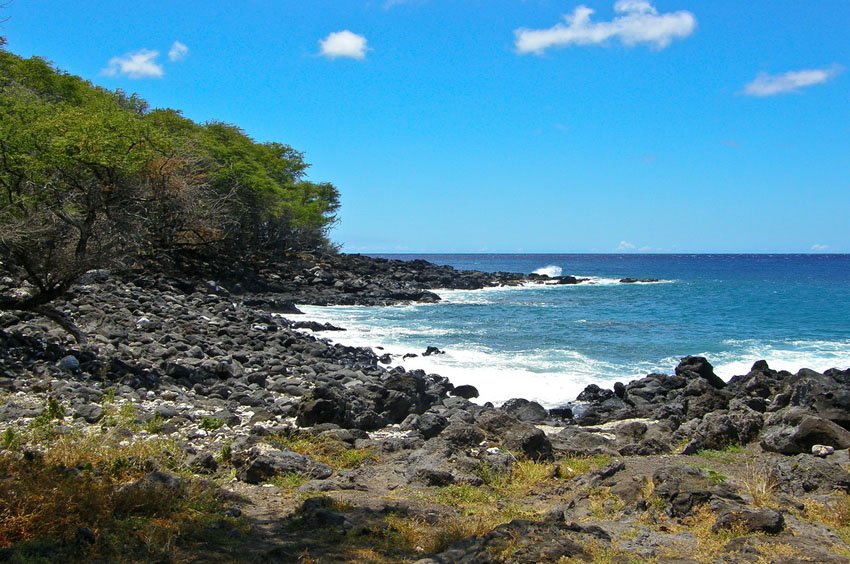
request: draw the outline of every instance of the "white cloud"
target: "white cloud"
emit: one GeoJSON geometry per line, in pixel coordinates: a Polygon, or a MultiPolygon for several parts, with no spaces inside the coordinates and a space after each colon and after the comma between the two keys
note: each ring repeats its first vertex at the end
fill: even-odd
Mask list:
{"type": "Polygon", "coordinates": [[[181,61],[185,59],[188,55],[189,49],[186,45],[179,41],[174,41],[168,53],[169,61],[174,62],[181,61]]]}
{"type": "Polygon", "coordinates": [[[690,35],[696,27],[696,17],[689,11],[680,11],[661,14],[646,0],[618,0],[614,5],[614,11],[618,14],[612,21],[592,22],[590,18],[595,11],[581,4],[571,14],[563,16],[566,23],[559,23],[548,29],[533,30],[524,28],[515,30],[515,46],[519,54],[541,54],[548,49],[556,46],[601,44],[612,38],[618,38],[621,43],[629,47],[644,43],[658,49],[666,48],[674,39],[684,38],[690,35]]]}
{"type": "Polygon", "coordinates": [[[761,73],[750,83],[745,86],[744,93],[751,96],[764,97],[794,92],[809,87],[827,82],[841,72],[841,67],[833,66],[828,68],[799,70],[777,75],[772,75],[765,73],[761,73]]]}
{"type": "Polygon", "coordinates": [[[651,246],[639,246],[633,243],[626,241],[620,241],[620,242],[614,251],[619,252],[650,252],[654,250],[651,246]]]}
{"type": "Polygon", "coordinates": [[[108,63],[107,67],[102,70],[102,74],[109,76],[125,76],[132,79],[155,78],[161,78],[164,74],[163,66],[156,61],[160,52],[152,50],[142,49],[124,55],[111,58],[108,63]]]}
{"type": "Polygon", "coordinates": [[[827,251],[830,247],[829,245],[821,244],[813,244],[811,248],[812,253],[813,252],[822,252],[827,251]]]}
{"type": "Polygon", "coordinates": [[[331,33],[327,37],[320,41],[321,55],[330,59],[341,58],[351,58],[359,60],[364,60],[368,49],[366,38],[347,30],[331,33]]]}

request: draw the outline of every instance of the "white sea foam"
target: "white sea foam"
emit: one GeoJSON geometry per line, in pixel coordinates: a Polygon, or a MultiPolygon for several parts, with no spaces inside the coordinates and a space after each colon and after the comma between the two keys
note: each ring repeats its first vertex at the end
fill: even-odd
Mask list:
{"type": "Polygon", "coordinates": [[[785,370],[794,373],[804,367],[821,372],[833,368],[845,369],[850,368],[850,341],[799,340],[773,343],[765,343],[752,340],[744,341],[731,341],[726,341],[735,351],[714,355],[715,373],[727,380],[733,376],[747,374],[755,361],[765,359],[773,370],[785,370]]]}
{"type": "MultiPolygon", "coordinates": [[[[498,405],[511,398],[520,397],[536,401],[549,408],[574,400],[584,387],[591,383],[610,388],[615,381],[627,382],[653,372],[671,373],[684,354],[700,354],[710,359],[718,375],[727,380],[736,375],[746,374],[755,360],[766,359],[772,368],[795,372],[803,367],[821,371],[834,367],[844,369],[850,367],[850,341],[799,340],[767,343],[756,340],[726,340],[723,352],[682,351],[680,355],[623,365],[591,357],[563,348],[514,351],[495,351],[486,347],[486,328],[472,332],[465,327],[464,336],[478,344],[450,345],[444,337],[452,335],[452,330],[429,326],[426,320],[411,320],[410,313],[418,308],[434,307],[430,305],[410,305],[380,308],[382,314],[376,314],[376,308],[344,306],[302,306],[305,316],[286,316],[294,320],[309,319],[345,327],[348,331],[317,334],[341,344],[376,348],[379,354],[386,353],[393,355],[393,364],[447,376],[455,385],[471,384],[480,391],[479,403],[490,401],[498,405]],[[421,355],[427,345],[439,346],[446,354],[425,357],[421,355]],[[419,354],[417,358],[401,359],[407,353],[419,354]]],[[[484,291],[447,291],[444,303],[494,303],[494,292],[514,291],[514,288],[495,288],[484,291]]]]}
{"type": "Polygon", "coordinates": [[[561,276],[563,271],[561,267],[553,265],[549,265],[544,267],[539,268],[533,271],[533,274],[541,275],[545,275],[553,277],[561,276]]]}
{"type": "MultiPolygon", "coordinates": [[[[442,330],[434,331],[430,328],[407,325],[377,325],[365,314],[369,308],[302,306],[302,310],[308,319],[346,327],[346,332],[321,333],[317,335],[345,345],[375,348],[379,354],[390,353],[393,357],[392,366],[400,365],[409,370],[418,369],[448,377],[455,385],[470,384],[479,389],[480,397],[473,401],[480,403],[489,402],[500,405],[509,399],[519,397],[535,401],[548,408],[560,406],[573,399],[590,383],[611,387],[616,380],[627,381],[644,375],[647,371],[635,370],[625,374],[619,374],[618,367],[610,363],[587,357],[571,350],[555,349],[508,352],[495,352],[482,346],[442,347],[446,354],[423,357],[424,347],[414,348],[401,342],[412,336],[426,338],[442,334],[442,330]],[[417,353],[418,357],[405,359],[401,358],[408,353],[417,353]],[[605,377],[610,374],[618,374],[618,377],[605,377]]],[[[286,316],[293,320],[302,319],[302,316],[286,316]]]]}
{"type": "Polygon", "coordinates": [[[562,291],[574,291],[578,288],[597,287],[604,287],[653,286],[659,284],[669,284],[676,283],[676,280],[660,280],[653,282],[622,283],[619,278],[602,277],[575,275],[580,279],[584,278],[588,281],[578,284],[559,284],[555,281],[543,283],[529,281],[518,285],[484,287],[476,290],[454,289],[437,289],[431,290],[441,298],[441,303],[488,304],[494,303],[506,293],[533,290],[562,291]]]}

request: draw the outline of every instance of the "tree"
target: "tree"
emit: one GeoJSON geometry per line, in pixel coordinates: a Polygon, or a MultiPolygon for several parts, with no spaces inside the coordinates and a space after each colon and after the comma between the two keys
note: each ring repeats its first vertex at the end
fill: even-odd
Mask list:
{"type": "Polygon", "coordinates": [[[140,188],[140,173],[152,156],[150,132],[137,116],[122,109],[111,96],[95,91],[83,95],[75,81],[45,73],[43,63],[18,65],[18,80],[11,80],[0,88],[0,253],[6,275],[13,278],[15,290],[0,295],[0,308],[37,311],[59,322],[80,341],[84,336],[48,304],[66,291],[86,270],[103,264],[125,252],[135,241],[137,215],[133,205],[134,195],[140,188]]]}
{"type": "Polygon", "coordinates": [[[37,311],[59,322],[81,342],[85,338],[70,321],[49,305],[90,269],[129,260],[191,250],[240,257],[258,254],[273,256],[292,250],[313,250],[329,248],[327,235],[339,206],[339,195],[333,184],[307,182],[304,155],[282,143],[257,143],[236,126],[218,122],[200,125],[172,110],[150,110],[146,102],[135,94],[98,88],[81,79],[55,70],[49,63],[37,57],[23,59],[0,49],[0,271],[0,309],[37,311]]]}

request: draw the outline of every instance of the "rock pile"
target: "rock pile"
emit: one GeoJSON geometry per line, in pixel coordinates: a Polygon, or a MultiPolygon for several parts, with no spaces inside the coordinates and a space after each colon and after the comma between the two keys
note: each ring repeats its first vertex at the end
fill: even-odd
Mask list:
{"type": "MultiPolygon", "coordinates": [[[[1,314],[0,326],[0,428],[25,427],[47,410],[70,427],[101,426],[132,440],[151,435],[167,436],[181,446],[192,471],[206,476],[231,465],[238,485],[250,487],[284,476],[298,476],[301,493],[344,492],[378,512],[403,510],[380,505],[389,492],[485,487],[509,479],[528,462],[547,468],[553,480],[572,476],[574,461],[600,457],[611,462],[547,493],[529,493],[526,502],[546,506],[545,519],[518,519],[431,555],[429,562],[501,561],[494,554],[511,554],[510,561],[550,561],[562,558],[592,559],[591,546],[616,547],[650,559],[663,556],[662,546],[679,546],[681,534],[640,525],[659,516],[685,523],[711,510],[713,534],[773,535],[789,546],[804,546],[816,561],[840,561],[824,550],[832,533],[801,521],[801,496],[824,496],[834,491],[850,492],[850,370],[782,372],[757,361],[749,373],[724,382],[705,358],[686,356],[671,375],[655,374],[607,390],[591,384],[571,404],[551,410],[518,397],[499,407],[473,403],[477,390],[422,371],[383,367],[382,359],[369,349],[341,346],[316,337],[312,331],[340,329],[307,321],[291,322],[273,312],[298,310],[294,303],[391,303],[397,300],[429,300],[428,288],[482,286],[523,281],[521,275],[461,273],[432,265],[344,256],[294,259],[285,269],[244,278],[242,289],[222,281],[154,273],[119,276],[101,272],[86,278],[61,306],[89,335],[89,345],[80,348],[49,322],[27,314],[1,314]],[[691,455],[744,447],[765,466],[775,505],[758,504],[755,492],[711,469],[689,463],[691,455]],[[376,463],[342,469],[293,450],[293,441],[303,439],[375,455],[376,463]],[[249,285],[262,286],[260,294],[246,291],[249,285]],[[116,425],[113,420],[122,417],[133,425],[116,425]],[[122,404],[133,408],[116,414],[122,404]]],[[[309,499],[296,513],[298,520],[348,533],[358,518],[309,499]]],[[[439,506],[420,510],[424,520],[439,521],[439,506]]],[[[755,540],[739,540],[735,551],[756,550],[755,540]]],[[[376,534],[371,525],[363,525],[362,535],[376,534]]],[[[740,461],[723,467],[742,472],[740,461]]],[[[158,485],[169,477],[151,473],[158,485]]],[[[441,354],[431,346],[424,354],[441,354]]]]}

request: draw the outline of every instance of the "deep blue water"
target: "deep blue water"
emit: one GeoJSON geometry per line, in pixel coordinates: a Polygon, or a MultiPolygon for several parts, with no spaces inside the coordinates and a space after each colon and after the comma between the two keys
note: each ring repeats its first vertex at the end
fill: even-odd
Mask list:
{"type": "Polygon", "coordinates": [[[746,372],[754,360],[766,359],[772,367],[784,369],[850,367],[850,255],[382,255],[399,259],[421,258],[461,269],[531,273],[537,270],[592,277],[595,284],[437,292],[444,298],[441,304],[377,308],[308,308],[312,317],[332,321],[351,329],[337,339],[354,344],[380,346],[392,352],[421,352],[431,344],[447,351],[445,356],[405,360],[405,367],[419,367],[451,377],[456,384],[471,383],[480,388],[482,400],[503,401],[512,397],[527,397],[551,406],[570,400],[589,382],[610,386],[615,381],[627,381],[654,371],[671,372],[680,357],[690,354],[706,355],[723,378],[746,372]],[[662,283],[633,285],[617,283],[623,277],[658,278],[662,283]]]}

